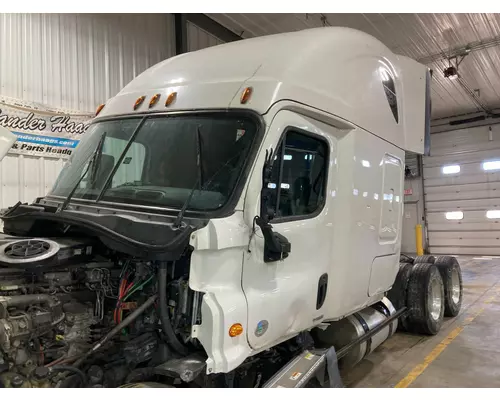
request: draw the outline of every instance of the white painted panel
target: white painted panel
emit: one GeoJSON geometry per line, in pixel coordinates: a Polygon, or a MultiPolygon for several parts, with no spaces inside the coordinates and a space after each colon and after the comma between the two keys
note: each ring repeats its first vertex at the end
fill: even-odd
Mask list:
{"type": "Polygon", "coordinates": [[[451,255],[475,255],[480,256],[487,255],[496,256],[500,255],[500,247],[462,247],[454,246],[448,247],[430,246],[430,253],[438,255],[438,254],[451,255]]]}
{"type": "Polygon", "coordinates": [[[454,155],[458,155],[469,152],[474,153],[478,151],[491,149],[500,147],[500,125],[495,125],[456,130],[448,132],[435,134],[431,136],[431,158],[436,157],[454,155]]]}
{"type": "Polygon", "coordinates": [[[427,227],[430,247],[430,251],[439,254],[456,254],[495,255],[500,253],[500,221],[486,218],[487,210],[500,210],[500,171],[485,171],[482,165],[484,161],[500,160],[500,124],[440,133],[431,136],[431,156],[423,158],[424,172],[424,185],[427,227]],[[460,165],[460,171],[454,174],[444,175],[441,167],[455,164],[460,165]],[[446,220],[445,213],[451,211],[463,211],[463,220],[446,220]]]}
{"type": "Polygon", "coordinates": [[[483,160],[498,159],[499,151],[500,147],[500,143],[491,142],[487,150],[483,150],[475,152],[467,153],[452,154],[447,156],[442,155],[438,156],[425,157],[423,160],[424,165],[427,167],[437,166],[439,167],[443,165],[456,164],[458,163],[462,165],[477,161],[478,160],[483,160]]]}
{"type": "Polygon", "coordinates": [[[480,191],[484,190],[493,191],[497,190],[500,191],[500,182],[484,182],[480,183],[473,183],[465,185],[450,185],[448,186],[444,185],[436,186],[432,187],[426,186],[426,195],[429,196],[444,193],[448,193],[452,192],[459,193],[463,193],[480,191]]]}
{"type": "Polygon", "coordinates": [[[460,200],[434,201],[426,201],[426,204],[428,212],[439,211],[452,211],[461,210],[465,212],[467,209],[468,211],[475,210],[487,210],[496,208],[500,206],[500,198],[487,198],[483,199],[479,198],[478,199],[460,200]]]}
{"type": "MultiPolygon", "coordinates": [[[[430,193],[426,195],[427,201],[431,202],[442,201],[465,200],[469,200],[477,198],[495,198],[500,197],[500,192],[495,188],[488,190],[487,188],[482,190],[458,190],[454,189],[451,191],[446,192],[430,193]]],[[[465,186],[469,186],[474,186],[473,184],[465,186]]],[[[496,184],[500,185],[500,182],[496,184]]]]}
{"type": "MultiPolygon", "coordinates": [[[[485,232],[481,231],[463,232],[447,232],[441,231],[443,232],[433,232],[429,235],[434,239],[439,240],[455,239],[460,240],[500,240],[500,235],[496,232],[485,232]]],[[[500,245],[499,242],[495,244],[500,245]]]]}

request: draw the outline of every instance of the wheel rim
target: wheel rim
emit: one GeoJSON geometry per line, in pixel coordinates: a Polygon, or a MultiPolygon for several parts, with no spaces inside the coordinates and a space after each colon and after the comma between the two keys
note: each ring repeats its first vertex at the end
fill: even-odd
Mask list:
{"type": "Polygon", "coordinates": [[[453,267],[451,277],[451,288],[452,300],[454,304],[458,304],[460,300],[460,284],[459,273],[457,269],[453,267]]]}
{"type": "Polygon", "coordinates": [[[440,318],[442,305],[442,297],[441,288],[438,280],[434,279],[432,282],[429,295],[430,297],[429,301],[431,318],[436,321],[440,318]]]}

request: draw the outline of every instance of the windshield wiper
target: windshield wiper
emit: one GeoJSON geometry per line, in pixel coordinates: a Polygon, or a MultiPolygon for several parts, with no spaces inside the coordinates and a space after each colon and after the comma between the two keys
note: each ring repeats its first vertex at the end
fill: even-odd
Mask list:
{"type": "Polygon", "coordinates": [[[200,187],[200,190],[203,183],[203,167],[202,152],[201,148],[202,144],[202,138],[200,128],[198,124],[196,134],[197,150],[197,154],[198,174],[198,179],[200,187]]]}
{"type": "Polygon", "coordinates": [[[127,143],[124,149],[121,153],[113,168],[107,178],[100,192],[95,201],[97,204],[101,200],[112,181],[113,178],[123,161],[130,147],[134,141],[140,129],[143,125],[146,119],[144,116],[140,122],[139,122],[127,143]]]}
{"type": "MultiPolygon", "coordinates": [[[[179,228],[181,225],[182,220],[188,206],[200,182],[200,178],[198,177],[195,184],[192,189],[178,214],[176,219],[174,223],[174,227],[179,228]]],[[[203,187],[198,190],[203,191],[203,187]]]]}
{"type": "MultiPolygon", "coordinates": [[[[187,208],[189,205],[196,189],[199,184],[201,185],[202,174],[200,170],[198,178],[188,197],[184,203],[174,223],[174,227],[180,227],[182,220],[187,208]]],[[[204,185],[200,187],[200,191],[206,190],[213,181],[218,174],[222,171],[237,157],[245,150],[242,149],[227,161],[222,167],[218,169],[204,185]]],[[[201,149],[199,145],[201,136],[200,131],[198,126],[197,130],[198,140],[197,138],[198,148],[198,159],[201,160],[201,155],[201,149]]],[[[230,171],[235,169],[238,167],[233,167],[230,171]]],[[[200,166],[201,162],[200,160],[200,166]]]]}
{"type": "Polygon", "coordinates": [[[90,179],[91,186],[92,188],[95,183],[97,174],[98,173],[102,158],[102,152],[104,147],[104,143],[107,133],[108,132],[104,132],[97,146],[94,156],[92,164],[92,167],[90,179]]]}
{"type": "Polygon", "coordinates": [[[65,210],[77,189],[82,181],[86,176],[91,168],[92,166],[92,174],[95,176],[91,176],[91,179],[94,180],[97,169],[94,165],[98,164],[97,159],[98,156],[100,160],[100,155],[102,152],[104,142],[106,136],[106,132],[104,132],[100,139],[96,149],[88,163],[85,171],[74,186],[64,201],[61,205],[55,212],[60,212],[65,210]]]}
{"type": "Polygon", "coordinates": [[[200,186],[199,190],[201,191],[203,190],[202,183],[203,176],[203,171],[201,151],[201,134],[199,125],[197,125],[196,132],[197,161],[198,167],[198,176],[195,184],[188,196],[181,209],[174,223],[174,227],[180,228],[182,220],[186,210],[191,200],[198,185],[200,186]]]}

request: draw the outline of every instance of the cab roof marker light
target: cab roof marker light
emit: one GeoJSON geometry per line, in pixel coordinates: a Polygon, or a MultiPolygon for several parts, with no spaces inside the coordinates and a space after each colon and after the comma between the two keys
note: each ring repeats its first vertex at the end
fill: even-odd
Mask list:
{"type": "Polygon", "coordinates": [[[151,99],[149,103],[149,108],[151,108],[155,106],[158,102],[161,96],[161,94],[157,93],[151,99]]]}
{"type": "Polygon", "coordinates": [[[253,88],[251,87],[246,87],[243,91],[241,96],[240,101],[241,104],[245,104],[249,101],[251,96],[253,92],[253,88]]]}
{"type": "Polygon", "coordinates": [[[165,102],[165,107],[168,107],[176,100],[177,96],[177,92],[171,92],[168,96],[165,102]]]}
{"type": "Polygon", "coordinates": [[[140,97],[136,100],[136,101],[134,105],[134,111],[138,109],[140,105],[144,102],[146,96],[142,96],[140,97]]]}
{"type": "Polygon", "coordinates": [[[95,116],[96,117],[98,116],[105,106],[105,104],[100,104],[102,105],[99,105],[96,111],[95,116]]]}

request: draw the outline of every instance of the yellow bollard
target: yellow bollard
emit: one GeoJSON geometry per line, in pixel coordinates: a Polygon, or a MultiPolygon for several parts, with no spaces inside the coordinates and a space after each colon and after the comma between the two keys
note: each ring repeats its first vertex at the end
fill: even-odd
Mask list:
{"type": "Polygon", "coordinates": [[[420,256],[424,254],[423,245],[422,225],[421,224],[417,224],[415,228],[416,242],[416,247],[417,255],[420,256]]]}

